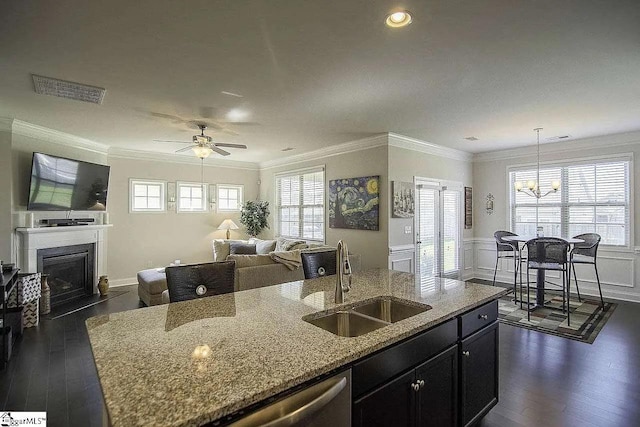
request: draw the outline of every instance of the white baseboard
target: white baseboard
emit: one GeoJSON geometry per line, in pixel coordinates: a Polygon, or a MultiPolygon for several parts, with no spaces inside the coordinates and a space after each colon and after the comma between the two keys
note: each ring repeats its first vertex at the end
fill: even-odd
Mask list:
{"type": "Polygon", "coordinates": [[[109,283],[110,287],[118,287],[123,286],[136,285],[138,284],[136,276],[132,278],[128,278],[112,280],[110,278],[109,283]]]}

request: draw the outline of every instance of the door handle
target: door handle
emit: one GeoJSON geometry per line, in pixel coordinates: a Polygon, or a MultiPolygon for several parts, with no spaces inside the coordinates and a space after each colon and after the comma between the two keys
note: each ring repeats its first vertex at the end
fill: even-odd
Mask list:
{"type": "Polygon", "coordinates": [[[466,357],[470,357],[470,352],[468,351],[463,351],[462,354],[466,357]]]}
{"type": "Polygon", "coordinates": [[[484,320],[488,320],[488,315],[486,314],[482,314],[478,316],[478,318],[484,320]]]}
{"type": "Polygon", "coordinates": [[[420,389],[420,385],[416,383],[411,383],[411,387],[414,392],[418,392],[420,389]]]}
{"type": "Polygon", "coordinates": [[[418,380],[417,382],[420,388],[423,388],[425,384],[425,381],[423,380],[418,380]]]}
{"type": "Polygon", "coordinates": [[[422,242],[420,241],[415,242],[418,244],[422,244],[422,242]]]}

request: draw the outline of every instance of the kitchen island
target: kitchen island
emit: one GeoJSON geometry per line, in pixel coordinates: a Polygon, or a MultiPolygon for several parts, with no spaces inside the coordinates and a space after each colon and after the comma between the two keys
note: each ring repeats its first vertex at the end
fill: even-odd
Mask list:
{"type": "Polygon", "coordinates": [[[344,306],[386,295],[432,307],[427,311],[356,337],[340,337],[302,320],[315,313],[334,310],[335,276],[288,283],[201,299],[100,316],[87,320],[87,327],[110,424],[116,426],[159,425],[194,426],[225,419],[243,410],[315,379],[351,366],[373,355],[378,355],[442,324],[453,325],[462,315],[495,300],[506,293],[507,289],[435,278],[429,283],[417,284],[414,275],[388,270],[370,270],[354,274],[352,289],[345,297],[344,306]]]}

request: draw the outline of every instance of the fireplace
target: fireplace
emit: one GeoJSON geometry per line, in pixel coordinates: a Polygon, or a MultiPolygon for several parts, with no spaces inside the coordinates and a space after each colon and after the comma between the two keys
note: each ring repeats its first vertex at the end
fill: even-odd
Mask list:
{"type": "Polygon", "coordinates": [[[95,244],[85,244],[41,249],[37,249],[37,271],[48,275],[48,281],[51,291],[51,307],[85,296],[94,294],[94,268],[95,244]]]}

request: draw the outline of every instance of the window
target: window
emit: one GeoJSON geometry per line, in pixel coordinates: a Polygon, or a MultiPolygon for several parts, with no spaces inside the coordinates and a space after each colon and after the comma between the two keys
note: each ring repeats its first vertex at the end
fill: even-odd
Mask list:
{"type": "Polygon", "coordinates": [[[218,196],[217,207],[218,211],[239,211],[241,207],[243,200],[243,185],[238,185],[218,184],[218,196]]]}
{"type": "Polygon", "coordinates": [[[206,203],[206,185],[199,183],[195,183],[177,182],[177,191],[178,195],[177,200],[178,204],[177,208],[179,212],[203,212],[207,210],[206,203]]]}
{"type": "Polygon", "coordinates": [[[160,181],[144,180],[130,179],[130,212],[165,212],[165,181],[160,181]]]}
{"type": "Polygon", "coordinates": [[[324,237],[324,168],[315,168],[296,173],[286,173],[276,176],[276,220],[277,236],[323,241],[324,237]]]}
{"type": "MultiPolygon", "coordinates": [[[[543,227],[544,235],[570,237],[578,234],[592,232],[600,234],[604,245],[625,246],[630,245],[630,158],[595,161],[540,168],[540,184],[543,190],[549,188],[552,180],[559,180],[562,184],[558,191],[540,199],[538,203],[538,223],[543,227]]],[[[536,180],[536,169],[510,170],[511,212],[512,230],[518,234],[536,235],[536,199],[514,189],[513,184],[518,181],[536,180]]]]}

